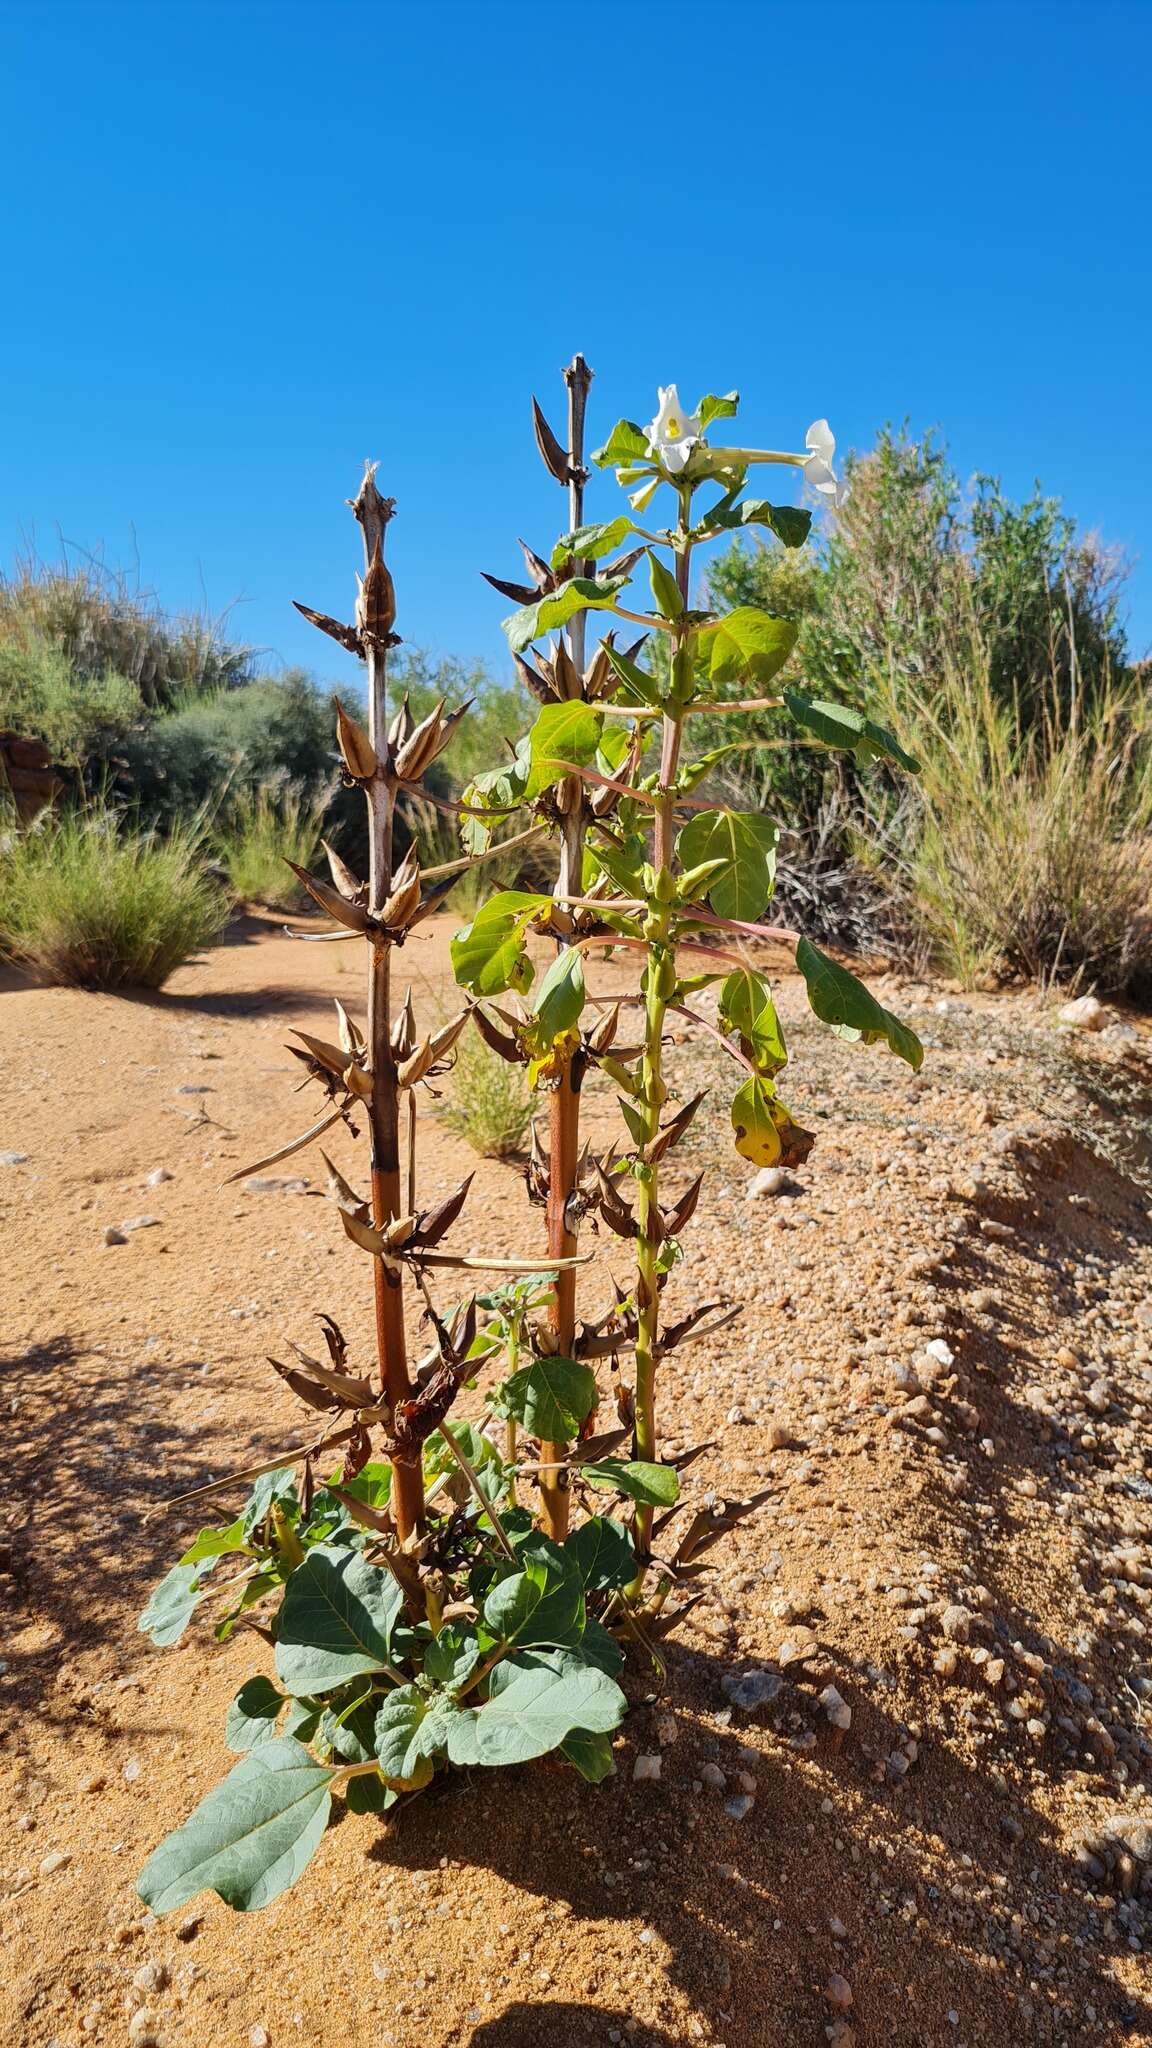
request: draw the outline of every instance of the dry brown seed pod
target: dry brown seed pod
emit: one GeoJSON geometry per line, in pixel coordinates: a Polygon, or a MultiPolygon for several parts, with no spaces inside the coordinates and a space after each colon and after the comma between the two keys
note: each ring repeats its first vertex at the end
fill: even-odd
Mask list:
{"type": "Polygon", "coordinates": [[[344,1206],[355,1212],[363,1212],[366,1217],[368,1213],[368,1202],[359,1195],[321,1148],[321,1155],[329,1176],[326,1192],[339,1206],[344,1206]]]}
{"type": "Polygon", "coordinates": [[[393,889],[386,899],[380,914],[381,923],[391,931],[406,931],[420,905],[421,889],[420,879],[418,875],[393,889]]]}
{"type": "Polygon", "coordinates": [[[588,1034],[588,1049],[594,1054],[607,1052],[615,1040],[620,1020],[620,1005],[616,1004],[599,1019],[588,1034]]]}
{"type": "Polygon", "coordinates": [[[393,752],[403,745],[413,730],[414,722],[411,715],[408,694],[405,693],[388,729],[388,741],[393,752]]]}
{"type": "Polygon", "coordinates": [[[702,1171],[680,1198],[666,1218],[666,1228],[667,1234],[675,1237],[687,1225],[696,1209],[705,1176],[702,1171]]]}
{"type": "Polygon", "coordinates": [[[396,615],[395,592],[391,576],[382,556],[380,539],[377,537],[374,555],[370,566],[360,584],[360,593],[357,608],[357,621],[364,633],[376,641],[388,643],[396,615]]]}
{"type": "Polygon", "coordinates": [[[344,624],[327,615],[312,609],[299,601],[293,601],[294,607],[308,621],[320,630],[336,640],[348,650],[359,655],[362,651],[360,636],[357,626],[344,624]]]}
{"type": "Polygon", "coordinates": [[[529,693],[541,703],[554,701],[555,694],[549,678],[536,667],[525,660],[519,655],[515,655],[514,659],[519,676],[529,693]]]}
{"type": "Polygon", "coordinates": [[[564,643],[561,639],[557,644],[551,661],[557,693],[563,700],[573,700],[581,697],[581,678],[564,643]]]}
{"type": "Polygon", "coordinates": [[[437,1244],[461,1213],[475,1174],[471,1172],[454,1192],[433,1208],[422,1215],[415,1236],[418,1243],[429,1246],[437,1244]]]}
{"type": "Polygon", "coordinates": [[[519,538],[519,545],[524,557],[529,576],[539,591],[549,591],[555,586],[557,579],[549,563],[536,553],[523,538],[519,538]]]}
{"type": "Polygon", "coordinates": [[[492,588],[515,604],[521,606],[534,602],[538,594],[538,587],[531,585],[525,585],[514,581],[503,579],[482,571],[483,580],[487,581],[492,588]]]}
{"type": "Polygon", "coordinates": [[[321,844],[327,859],[332,880],[343,897],[358,904],[366,901],[366,885],[355,874],[337,851],[326,839],[322,839],[321,844]]]}
{"type": "Polygon", "coordinates": [[[416,1041],[416,1029],[411,985],[406,990],[403,1006],[393,1021],[391,1036],[391,1048],[395,1059],[406,1058],[414,1049],[416,1041]]]}
{"type": "Polygon", "coordinates": [[[438,703],[414,728],[397,752],[394,764],[395,773],[400,780],[416,779],[435,754],[431,752],[440,729],[446,700],[442,698],[438,703]]]}
{"type": "MultiPolygon", "coordinates": [[[[312,1060],[334,1075],[342,1077],[349,1062],[348,1053],[341,1047],[313,1036],[301,1030],[295,1029],[293,1034],[300,1039],[312,1060]]],[[[287,1049],[295,1051],[296,1047],[287,1049]]]]}
{"type": "Polygon", "coordinates": [[[365,1040],[359,1029],[349,1015],[340,999],[335,997],[334,1002],[336,1010],[340,1042],[350,1056],[358,1055],[365,1050],[365,1040]]]}
{"type": "Polygon", "coordinates": [[[708,1091],[704,1090],[689,1100],[672,1120],[663,1127],[645,1151],[645,1158],[650,1163],[658,1163],[671,1148],[675,1146],[687,1131],[708,1091]]]}
{"type": "Polygon", "coordinates": [[[377,772],[378,766],[376,751],[368,735],[359,724],[346,713],[338,698],[336,702],[338,744],[345,767],[350,777],[361,782],[371,780],[377,772]]]}
{"type": "Polygon", "coordinates": [[[556,481],[566,487],[572,479],[568,454],[561,445],[547,421],[534,395],[532,401],[533,424],[536,443],[542,459],[556,481]]]}
{"type": "Polygon", "coordinates": [[[500,1029],[479,1005],[472,1010],[473,1020],[484,1042],[501,1058],[510,1064],[525,1063],[528,1056],[517,1037],[500,1029]]]}
{"type": "Polygon", "coordinates": [[[335,888],[310,875],[307,870],[284,856],[287,864],[317,904],[339,924],[351,931],[363,934],[367,932],[369,925],[368,913],[362,905],[351,903],[335,888]]]}

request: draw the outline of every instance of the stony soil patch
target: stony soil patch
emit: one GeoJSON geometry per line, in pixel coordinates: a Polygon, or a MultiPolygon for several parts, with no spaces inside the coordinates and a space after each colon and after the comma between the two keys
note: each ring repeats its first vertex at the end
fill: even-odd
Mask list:
{"type": "MultiPolygon", "coordinates": [[[[211,1897],[160,1923],[139,1906],[132,1878],[150,1849],[221,1773],[226,1702],[266,1655],[257,1637],[156,1652],[134,1631],[138,1608],[198,1518],[162,1511],[169,1496],[295,1440],[296,1406],[262,1360],[328,1306],[363,1351],[371,1321],[364,1272],[322,1194],[317,1157],[220,1192],[223,1176],[271,1148],[300,1109],[282,1039],[352,987],[334,948],[294,948],[256,919],[147,1001],[9,985],[0,997],[0,1230],[4,1247],[0,1398],[5,1416],[0,1873],[6,1943],[0,2037],[27,2048],[163,2043],[165,2048],[537,2048],[541,2041],[742,2048],[996,2048],[1011,2042],[1152,2043],[1152,1241],[1145,1193],[1152,1150],[1152,1045],[1138,1020],[1061,1032],[1050,1009],[877,984],[930,1043],[922,1076],[825,1034],[785,976],[781,1005],[794,1052],[789,1104],[820,1140],[806,1169],[756,1196],[717,1114],[702,1121],[684,1176],[711,1169],[668,1306],[729,1295],[743,1313],[723,1334],[677,1353],[665,1376],[664,1419],[674,1445],[710,1444],[690,1474],[699,1492],[770,1497],[733,1535],[670,1657],[666,1689],[638,1662],[614,1779],[595,1792],[564,1771],[456,1779],[386,1829],[367,1817],[340,1820],[298,1888],[261,1915],[236,1918],[211,1897]]],[[[470,1212],[489,1249],[519,1249],[531,1234],[515,1164],[480,1163],[470,1212]]],[[[446,919],[410,947],[415,979],[447,1006],[446,919]]],[[[437,1129],[422,1183],[432,1197],[475,1162],[437,1129]]],[[[707,1081],[721,1055],[703,1036],[682,1045],[677,1072],[686,1095],[707,1081]]],[[[608,1094],[591,1100],[593,1135],[613,1128],[608,1094]]],[[[626,1255],[606,1238],[603,1279],[626,1255]]]]}

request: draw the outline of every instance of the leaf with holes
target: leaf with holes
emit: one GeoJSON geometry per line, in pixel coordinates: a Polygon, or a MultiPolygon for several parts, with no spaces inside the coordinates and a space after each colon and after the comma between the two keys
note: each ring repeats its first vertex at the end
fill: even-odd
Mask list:
{"type": "Polygon", "coordinates": [[[451,942],[451,959],[456,982],[478,996],[490,996],[512,989],[522,994],[530,988],[534,974],[527,952],[527,932],[534,919],[551,910],[551,897],[522,891],[499,891],[484,904],[470,924],[457,931],[451,942]]]}

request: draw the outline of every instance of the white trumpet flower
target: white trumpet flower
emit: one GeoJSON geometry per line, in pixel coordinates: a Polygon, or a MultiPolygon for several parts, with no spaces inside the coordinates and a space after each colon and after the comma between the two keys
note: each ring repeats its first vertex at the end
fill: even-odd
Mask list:
{"type": "Polygon", "coordinates": [[[804,465],[806,480],[812,489],[838,509],[848,496],[849,490],[847,483],[837,478],[833,466],[836,444],[826,419],[819,419],[811,425],[805,437],[805,446],[810,451],[804,465]]]}
{"type": "Polygon", "coordinates": [[[670,475],[680,475],[700,437],[700,420],[698,415],[687,414],[680,405],[677,386],[673,385],[658,390],[659,404],[657,415],[646,429],[649,455],[658,460],[670,475]]]}

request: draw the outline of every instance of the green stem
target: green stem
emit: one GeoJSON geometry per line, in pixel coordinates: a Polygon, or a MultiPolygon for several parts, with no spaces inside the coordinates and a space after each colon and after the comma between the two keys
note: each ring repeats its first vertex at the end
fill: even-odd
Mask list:
{"type": "MultiPolygon", "coordinates": [[[[505,1458],[508,1486],[507,1502],[510,1508],[515,1508],[517,1504],[515,1472],[517,1453],[517,1423],[514,1416],[509,1415],[506,1421],[505,1438],[505,1458]]],[[[509,1379],[518,1369],[520,1346],[520,1319],[514,1316],[509,1320],[506,1344],[506,1354],[509,1379]]]]}
{"type": "MultiPolygon", "coordinates": [[[[677,988],[676,947],[678,921],[674,898],[675,789],[686,704],[692,686],[690,627],[673,621],[669,704],[663,716],[661,760],[656,796],[653,863],[656,873],[656,897],[645,918],[644,937],[647,947],[644,1047],[641,1061],[639,1105],[644,1130],[637,1163],[636,1364],[634,1411],[636,1457],[652,1463],[657,1458],[656,1363],[659,1326],[659,1165],[644,1157],[656,1138],[668,1091],[663,1074],[663,1040],[668,1008],[677,988]]],[[[690,487],[681,487],[679,525],[674,541],[677,584],[687,610],[690,582],[690,487]]],[[[643,1565],[649,1555],[653,1509],[642,1505],[637,1508],[635,1527],[637,1553],[643,1565]]],[[[631,1591],[638,1591],[643,1579],[643,1569],[631,1591]]]]}

